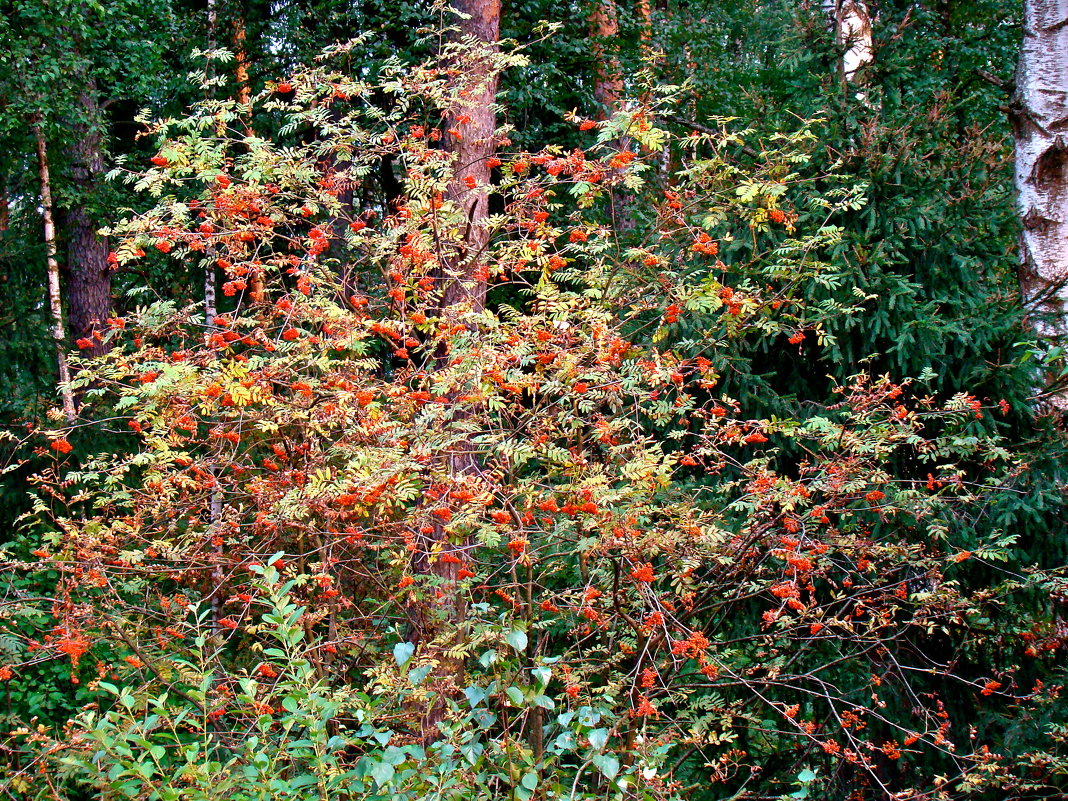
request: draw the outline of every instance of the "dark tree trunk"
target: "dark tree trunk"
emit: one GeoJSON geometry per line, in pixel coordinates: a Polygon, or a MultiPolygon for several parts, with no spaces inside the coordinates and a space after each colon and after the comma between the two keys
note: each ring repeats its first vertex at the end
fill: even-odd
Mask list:
{"type": "Polygon", "coordinates": [[[94,333],[103,331],[111,310],[111,266],[108,262],[109,247],[107,239],[97,234],[99,225],[87,203],[98,197],[104,168],[101,110],[97,100],[95,84],[90,80],[78,98],[84,117],[72,125],[72,143],[69,150],[71,163],[70,172],[73,202],[65,208],[62,219],[67,245],[67,302],[70,331],[74,337],[92,340],[94,344],[87,352],[97,354],[104,352],[108,346],[94,338],[94,333]]]}
{"type": "MultiPolygon", "coordinates": [[[[622,110],[625,88],[619,61],[611,52],[619,36],[619,12],[614,0],[595,0],[590,19],[591,32],[595,57],[593,91],[598,120],[609,119],[622,110]]],[[[634,197],[626,187],[619,185],[613,188],[611,205],[614,227],[617,231],[630,231],[634,228],[633,207],[634,197]]],[[[611,143],[622,151],[630,145],[628,136],[611,143]]],[[[644,20],[648,20],[648,6],[644,5],[638,9],[644,20]]]]}
{"type": "MultiPolygon", "coordinates": [[[[492,170],[487,160],[495,155],[497,68],[492,59],[499,45],[500,0],[454,0],[453,6],[467,17],[458,22],[461,38],[472,37],[486,45],[485,49],[465,53],[462,67],[468,83],[467,100],[448,111],[444,128],[461,134],[445,136],[445,149],[453,155],[454,172],[446,190],[445,197],[458,211],[456,223],[462,234],[447,264],[443,264],[437,278],[442,289],[441,316],[454,324],[475,325],[472,316],[485,309],[487,286],[484,257],[491,233],[487,227],[492,170]]],[[[460,568],[470,557],[471,541],[455,542],[440,522],[422,540],[412,559],[412,571],[443,579],[441,604],[418,600],[411,610],[414,626],[413,637],[424,655],[435,660],[434,680],[439,688],[439,700],[424,711],[421,727],[423,740],[435,739],[445,709],[444,696],[458,693],[464,682],[464,660],[449,653],[462,640],[467,601],[458,586],[460,568]]],[[[469,486],[480,481],[480,460],[474,443],[465,435],[454,442],[437,467],[451,487],[469,486]]],[[[480,407],[454,404],[453,426],[461,426],[481,413],[480,407]]],[[[438,354],[439,369],[448,370],[449,354],[444,351],[438,354]]],[[[462,393],[453,390],[453,398],[462,393]]]]}
{"type": "Polygon", "coordinates": [[[619,34],[618,12],[614,0],[595,0],[593,10],[590,17],[591,32],[595,58],[593,92],[598,114],[601,119],[608,119],[618,111],[623,88],[618,61],[607,51],[619,34]]]}
{"type": "Polygon", "coordinates": [[[240,113],[244,121],[245,129],[248,135],[254,135],[250,113],[247,109],[251,100],[250,67],[250,61],[247,46],[247,26],[243,9],[238,11],[231,23],[231,47],[234,53],[234,74],[237,87],[236,100],[242,106],[240,113]]]}
{"type": "Polygon", "coordinates": [[[489,234],[484,222],[489,214],[488,201],[491,183],[491,169],[486,161],[496,153],[495,133],[496,121],[494,107],[498,81],[495,67],[487,58],[496,51],[499,37],[500,0],[454,0],[453,7],[469,17],[459,22],[463,37],[470,36],[488,45],[485,58],[464,64],[463,69],[473,83],[469,103],[451,110],[446,119],[447,130],[460,130],[462,137],[445,136],[445,149],[454,154],[455,172],[447,188],[446,198],[462,210],[467,221],[465,241],[446,283],[443,300],[443,309],[453,316],[468,311],[481,311],[484,307],[487,282],[480,269],[489,234]],[[475,188],[468,188],[468,178],[474,178],[475,188]],[[461,125],[459,119],[466,116],[471,121],[461,125]]]}

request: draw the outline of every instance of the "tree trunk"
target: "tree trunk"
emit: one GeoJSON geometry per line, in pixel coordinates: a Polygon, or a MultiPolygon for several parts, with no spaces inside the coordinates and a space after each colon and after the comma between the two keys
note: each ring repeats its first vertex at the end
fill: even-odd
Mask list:
{"type": "MultiPolygon", "coordinates": [[[[446,189],[445,198],[461,212],[457,224],[462,226],[462,237],[449,263],[445,264],[437,277],[442,286],[441,316],[452,323],[473,326],[472,315],[484,310],[488,282],[484,264],[490,232],[487,227],[492,171],[487,160],[495,154],[497,70],[492,58],[498,49],[500,13],[500,0],[453,0],[453,8],[466,16],[458,21],[460,39],[471,37],[487,46],[481,53],[470,51],[464,54],[463,72],[469,82],[467,99],[448,111],[446,122],[445,149],[453,156],[454,171],[446,189]]],[[[444,697],[463,688],[464,660],[447,654],[461,639],[466,607],[465,598],[458,588],[458,571],[469,556],[471,541],[453,542],[442,524],[435,523],[430,534],[421,535],[420,546],[412,558],[412,571],[444,579],[440,604],[422,598],[413,605],[414,639],[423,654],[435,660],[434,680],[438,685],[439,699],[423,712],[420,731],[424,740],[435,739],[446,707],[444,697]]],[[[480,463],[474,444],[464,435],[445,452],[441,466],[450,485],[459,486],[478,479],[480,463]]],[[[480,412],[476,407],[455,405],[452,424],[462,425],[480,412]]],[[[445,350],[438,354],[439,369],[448,369],[449,355],[445,350]]]]}
{"type": "Polygon", "coordinates": [[[111,266],[108,262],[109,247],[107,239],[97,234],[98,226],[84,200],[98,197],[104,166],[101,110],[97,100],[95,83],[89,79],[78,99],[84,118],[71,125],[72,142],[70,147],[72,195],[75,199],[64,212],[63,220],[67,243],[67,283],[68,317],[72,335],[92,341],[94,346],[86,352],[96,355],[106,351],[108,345],[94,338],[94,333],[103,331],[105,322],[111,311],[111,266]]]}
{"type": "Polygon", "coordinates": [[[237,86],[236,100],[242,107],[239,111],[243,119],[246,132],[250,136],[254,135],[251,123],[250,112],[247,108],[251,100],[251,90],[249,69],[250,65],[247,48],[247,35],[246,22],[243,13],[239,12],[231,22],[231,45],[234,52],[235,66],[235,78],[237,86]]]}
{"type": "MultiPolygon", "coordinates": [[[[863,68],[874,61],[871,19],[866,3],[862,0],[823,0],[824,11],[829,17],[834,30],[836,43],[842,51],[838,67],[840,79],[844,87],[859,82],[862,76],[857,73],[863,68]]],[[[862,92],[857,94],[858,99],[864,100],[866,96],[862,92]]]]}
{"type": "MultiPolygon", "coordinates": [[[[235,80],[237,84],[236,100],[240,105],[239,113],[242,117],[246,135],[256,136],[252,123],[250,70],[250,63],[247,47],[247,23],[244,10],[240,9],[231,24],[231,42],[235,60],[235,80]]],[[[249,297],[252,302],[257,303],[263,301],[265,290],[264,276],[262,270],[255,270],[249,274],[249,297]]]]}
{"type": "Polygon", "coordinates": [[[617,38],[619,31],[618,14],[614,0],[594,0],[594,5],[590,20],[595,60],[593,92],[598,114],[601,119],[609,118],[618,111],[623,89],[623,84],[617,61],[607,51],[607,44],[617,38]]]}
{"type": "Polygon", "coordinates": [[[637,0],[638,14],[641,23],[640,36],[642,43],[648,45],[652,40],[652,8],[650,0],[637,0]]]}
{"type": "Polygon", "coordinates": [[[462,250],[453,269],[455,278],[446,282],[442,308],[450,312],[481,311],[484,307],[487,282],[480,268],[489,233],[485,225],[489,212],[488,200],[491,182],[491,169],[486,161],[496,153],[495,133],[496,121],[494,106],[498,82],[496,68],[487,57],[496,51],[499,37],[500,0],[453,0],[453,8],[469,17],[459,22],[461,36],[474,38],[487,44],[486,57],[463,65],[463,69],[474,85],[468,102],[450,110],[446,120],[446,130],[457,130],[461,136],[445,136],[445,149],[454,155],[455,170],[446,192],[446,198],[463,211],[468,222],[462,250]],[[461,118],[468,118],[467,124],[461,124],[461,118]],[[474,178],[474,189],[467,184],[474,178]]]}
{"type": "MultiPolygon", "coordinates": [[[[453,155],[454,172],[446,190],[446,199],[462,212],[464,231],[463,239],[447,275],[443,275],[442,314],[456,322],[465,322],[470,325],[469,315],[484,310],[487,286],[483,265],[490,232],[487,227],[492,171],[487,160],[495,155],[497,68],[490,59],[498,48],[500,13],[500,0],[454,0],[453,7],[467,17],[459,22],[460,36],[474,38],[487,45],[482,58],[473,58],[462,66],[473,86],[467,102],[451,109],[446,118],[445,129],[457,131],[461,136],[445,135],[445,149],[453,155]]],[[[464,442],[447,456],[449,475],[453,478],[478,473],[478,461],[469,442],[464,442]]],[[[439,560],[428,568],[436,574],[454,580],[459,566],[439,560]]],[[[441,364],[447,363],[447,356],[442,354],[441,364]]]]}
{"type": "MultiPolygon", "coordinates": [[[[608,119],[622,109],[624,85],[618,60],[609,53],[609,44],[619,36],[618,10],[614,0],[595,0],[590,20],[595,58],[593,91],[599,119],[608,119]]],[[[633,229],[634,223],[632,211],[633,197],[625,187],[620,185],[613,188],[611,206],[615,231],[628,231],[633,229]]],[[[621,150],[630,143],[625,137],[612,143],[621,150]]],[[[643,13],[648,11],[648,5],[640,9],[643,13]]]]}
{"type": "MultiPolygon", "coordinates": [[[[1012,116],[1016,145],[1014,177],[1022,228],[1020,243],[1020,272],[1022,293],[1032,329],[1044,340],[1063,341],[1068,332],[1068,154],[1068,0],[1024,0],[1024,34],[1012,106],[1012,116]]],[[[1068,394],[1063,389],[1050,398],[1054,406],[1068,409],[1068,394]]]]}
{"type": "Polygon", "coordinates": [[[57,257],[55,230],[46,139],[39,122],[33,122],[33,131],[35,135],[38,161],[41,202],[43,213],[43,229],[46,251],[48,296],[53,323],[52,334],[58,363],[58,379],[63,413],[69,422],[74,422],[76,415],[73,393],[69,386],[70,374],[66,356],[67,346],[61,298],[59,268],[57,257]]]}
{"type": "MultiPolygon", "coordinates": [[[[205,263],[204,280],[204,290],[205,342],[210,338],[214,324],[214,320],[217,315],[217,296],[216,263],[214,258],[208,258],[205,263]]],[[[217,45],[216,39],[217,33],[217,5],[216,0],[207,0],[207,50],[214,50],[217,45]]],[[[206,74],[210,77],[214,63],[209,56],[206,67],[206,74]]]]}

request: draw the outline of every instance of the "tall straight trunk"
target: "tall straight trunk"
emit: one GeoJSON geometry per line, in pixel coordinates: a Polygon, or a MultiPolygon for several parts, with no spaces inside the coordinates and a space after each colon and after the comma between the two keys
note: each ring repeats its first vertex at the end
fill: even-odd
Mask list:
{"type": "MultiPolygon", "coordinates": [[[[595,0],[590,20],[595,59],[593,92],[598,119],[609,119],[622,109],[624,86],[618,59],[609,52],[610,46],[619,35],[619,24],[618,11],[615,0],[595,0]]],[[[634,221],[632,212],[633,200],[632,194],[621,185],[613,189],[611,206],[615,230],[628,231],[633,229],[634,221]]],[[[627,136],[615,141],[614,145],[620,149],[627,147],[629,143],[627,136]]],[[[648,12],[648,5],[644,4],[640,10],[643,14],[648,12]]]]}
{"type": "MultiPolygon", "coordinates": [[[[864,0],[823,0],[823,9],[828,16],[833,27],[836,42],[842,53],[838,66],[839,77],[844,87],[861,81],[860,70],[874,61],[871,19],[868,8],[864,0]]],[[[865,100],[863,92],[857,94],[858,99],[865,100]]]]}
{"type": "Polygon", "coordinates": [[[214,50],[217,46],[217,38],[218,5],[217,0],[207,0],[206,4],[207,22],[207,50],[214,50]]]}
{"type": "Polygon", "coordinates": [[[638,0],[638,12],[641,23],[641,39],[643,43],[649,43],[652,38],[652,8],[650,0],[638,0]]]}
{"type": "Polygon", "coordinates": [[[58,367],[58,381],[63,413],[69,422],[73,422],[76,416],[73,393],[69,386],[70,373],[66,355],[67,347],[61,296],[59,269],[57,255],[51,184],[46,140],[39,121],[35,121],[32,126],[36,142],[41,201],[43,213],[43,232],[46,251],[48,296],[53,324],[52,333],[58,367]]]}
{"type": "Polygon", "coordinates": [[[246,24],[243,16],[238,15],[232,22],[231,43],[234,51],[235,65],[235,78],[237,85],[237,101],[243,105],[249,105],[251,94],[249,67],[249,60],[247,50],[247,37],[246,24]]]}
{"type": "MultiPolygon", "coordinates": [[[[444,148],[452,155],[454,172],[446,188],[445,198],[460,211],[462,237],[450,261],[437,276],[442,287],[441,316],[457,324],[473,326],[472,315],[484,310],[488,281],[484,265],[490,234],[487,225],[492,174],[488,159],[495,155],[497,66],[493,61],[499,42],[500,0],[453,0],[453,8],[464,16],[457,20],[460,39],[472,38],[486,45],[481,52],[465,52],[462,68],[470,86],[466,101],[450,109],[445,118],[446,135],[444,148]]],[[[422,739],[435,739],[446,708],[444,696],[463,687],[464,661],[449,653],[462,637],[467,604],[458,587],[460,567],[470,555],[471,541],[454,542],[443,525],[437,522],[423,538],[411,561],[414,572],[443,579],[444,596],[439,604],[423,600],[413,603],[413,639],[436,664],[433,675],[443,694],[422,713],[422,739]]],[[[481,465],[473,442],[465,435],[452,444],[439,463],[449,483],[458,486],[477,479],[481,465]]],[[[461,426],[481,411],[469,405],[455,406],[453,425],[461,426]]],[[[438,355],[439,369],[448,369],[449,355],[444,349],[438,355]]]]}
{"type": "Polygon", "coordinates": [[[108,349],[106,344],[93,338],[94,333],[101,332],[111,311],[111,266],[108,262],[109,245],[106,238],[97,234],[98,224],[86,201],[99,196],[104,169],[102,112],[98,102],[95,83],[89,78],[78,98],[82,117],[71,125],[70,174],[74,201],[65,208],[62,220],[67,240],[67,288],[68,316],[71,332],[75,337],[88,339],[94,343],[88,353],[99,354],[108,349]]]}
{"type": "Polygon", "coordinates": [[[237,86],[236,100],[243,108],[241,113],[244,119],[246,133],[250,136],[254,134],[251,124],[251,120],[244,108],[248,106],[251,100],[250,63],[247,48],[247,35],[246,20],[240,11],[231,22],[231,45],[234,55],[235,67],[235,79],[237,86]]]}
{"type": "MultiPolygon", "coordinates": [[[[247,24],[244,10],[240,8],[231,23],[231,44],[234,55],[234,76],[237,87],[236,99],[240,106],[239,112],[242,117],[246,135],[256,136],[252,123],[250,101],[251,103],[250,63],[247,46],[247,24]]],[[[263,271],[257,270],[249,274],[249,298],[254,302],[263,301],[265,290],[263,271]]]]}
{"type": "Polygon", "coordinates": [[[445,149],[453,154],[455,170],[446,190],[446,198],[463,211],[467,221],[465,240],[458,264],[452,265],[457,278],[446,283],[443,299],[443,309],[479,311],[484,308],[487,282],[480,269],[489,234],[485,224],[489,211],[491,171],[487,160],[495,154],[496,117],[494,108],[498,83],[495,65],[487,57],[498,49],[501,0],[453,0],[452,6],[467,17],[459,21],[460,34],[464,37],[472,37],[487,45],[486,57],[461,66],[475,85],[468,104],[451,109],[446,119],[446,130],[458,130],[461,136],[445,136],[445,149]],[[469,186],[469,179],[474,179],[474,189],[469,186]],[[461,125],[461,117],[469,120],[461,125]]]}
{"type": "MultiPolygon", "coordinates": [[[[205,265],[204,280],[205,339],[210,338],[217,311],[217,295],[216,264],[214,258],[208,258],[205,265]]],[[[214,50],[217,45],[217,0],[207,0],[207,50],[214,50]]],[[[209,56],[206,68],[207,76],[211,76],[213,62],[209,56]]]]}
{"type": "MultiPolygon", "coordinates": [[[[1012,117],[1015,136],[1015,162],[1014,177],[1022,229],[1020,241],[1020,276],[1022,292],[1032,328],[1043,339],[1063,342],[1068,332],[1068,165],[1068,0],[1024,0],[1024,33],[1012,106],[1012,117]]],[[[1068,409],[1068,393],[1060,390],[1050,399],[1057,408],[1068,409]]]]}
{"type": "Polygon", "coordinates": [[[618,11],[614,0],[595,0],[590,20],[595,62],[593,92],[597,107],[597,112],[601,119],[609,118],[618,111],[623,89],[623,84],[618,63],[608,52],[608,44],[616,39],[619,33],[618,11]]]}

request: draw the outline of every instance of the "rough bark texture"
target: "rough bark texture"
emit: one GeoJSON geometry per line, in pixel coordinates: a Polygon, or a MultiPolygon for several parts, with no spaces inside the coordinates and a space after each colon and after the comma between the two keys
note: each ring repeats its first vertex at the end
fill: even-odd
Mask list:
{"type": "MultiPolygon", "coordinates": [[[[1031,325],[1041,338],[1063,341],[1068,332],[1068,160],[1068,0],[1024,0],[1024,34],[1012,107],[1015,136],[1015,181],[1019,209],[1023,226],[1020,243],[1021,286],[1031,325]]],[[[1068,408],[1068,394],[1062,391],[1052,399],[1059,408],[1068,408]]]]}
{"type": "MultiPolygon", "coordinates": [[[[460,211],[461,240],[437,277],[442,287],[441,315],[452,322],[473,326],[472,315],[485,309],[487,282],[485,254],[491,232],[487,229],[492,172],[487,160],[495,154],[497,67],[493,62],[499,41],[500,0],[454,0],[453,7],[465,16],[458,21],[460,39],[472,38],[486,45],[481,51],[466,52],[462,66],[467,84],[467,101],[450,110],[445,119],[445,149],[454,156],[454,171],[444,197],[460,211]]],[[[420,546],[412,556],[412,571],[442,579],[442,593],[436,602],[421,598],[412,605],[413,640],[420,646],[420,652],[436,661],[432,682],[438,687],[438,700],[422,711],[421,734],[424,740],[435,739],[446,708],[444,696],[458,693],[464,682],[464,660],[449,653],[460,642],[466,607],[464,594],[458,591],[458,571],[470,556],[471,541],[454,542],[442,524],[435,524],[430,534],[421,535],[420,546]]],[[[474,444],[465,436],[460,436],[443,456],[441,467],[451,488],[479,481],[481,464],[474,444]]],[[[477,416],[478,408],[456,405],[452,423],[459,426],[477,416]]],[[[448,368],[449,354],[444,349],[437,357],[442,370],[448,368]]]]}
{"type": "MultiPolygon", "coordinates": [[[[618,60],[608,52],[608,44],[619,35],[618,11],[614,0],[596,0],[590,18],[595,58],[593,91],[599,119],[608,119],[621,110],[625,88],[618,60]]],[[[634,222],[632,210],[633,198],[630,192],[622,186],[616,186],[612,195],[612,211],[615,230],[628,231],[633,229],[634,222]]],[[[627,137],[612,143],[619,149],[624,149],[630,144],[627,137]]],[[[638,10],[648,15],[649,9],[647,4],[638,10]]]]}
{"type": "Polygon", "coordinates": [[[652,38],[652,7],[649,0],[638,0],[637,6],[638,10],[638,15],[641,22],[641,31],[640,36],[643,44],[648,44],[652,38]]]}
{"type": "Polygon", "coordinates": [[[89,339],[95,343],[87,352],[98,355],[107,349],[106,344],[93,339],[93,332],[102,330],[111,310],[111,266],[108,262],[109,247],[107,239],[97,234],[98,224],[83,199],[98,197],[104,169],[101,111],[98,103],[95,84],[89,80],[79,98],[83,118],[73,124],[70,150],[72,195],[76,200],[65,210],[63,221],[67,244],[67,293],[69,326],[74,337],[89,339]]]}
{"type": "MultiPolygon", "coordinates": [[[[251,97],[250,74],[249,70],[250,64],[247,48],[247,35],[246,22],[243,16],[239,14],[231,22],[231,46],[234,53],[235,65],[235,79],[237,86],[236,100],[243,107],[248,107],[251,97]]],[[[246,111],[242,109],[241,113],[247,134],[254,135],[250,119],[246,111]]]]}
{"type": "MultiPolygon", "coordinates": [[[[445,284],[442,307],[455,313],[465,310],[480,311],[485,305],[486,280],[482,270],[482,259],[489,235],[485,225],[489,212],[491,169],[486,160],[495,154],[496,115],[494,108],[498,81],[495,67],[487,58],[475,59],[461,66],[472,84],[468,103],[451,110],[446,119],[446,130],[459,132],[460,136],[445,134],[445,149],[454,154],[455,172],[447,188],[446,198],[462,210],[467,220],[464,246],[450,267],[454,277],[445,284]],[[468,187],[468,178],[474,179],[475,188],[468,187]]],[[[499,37],[500,0],[454,0],[453,7],[468,17],[458,22],[462,36],[474,38],[487,44],[487,56],[496,51],[499,37]]]]}
{"type": "Polygon", "coordinates": [[[618,109],[623,90],[623,84],[618,64],[607,52],[605,45],[617,37],[619,33],[618,14],[614,0],[595,0],[590,19],[595,59],[593,92],[600,118],[604,119],[612,116],[618,109]]]}
{"type": "MultiPolygon", "coordinates": [[[[860,79],[859,71],[874,60],[871,20],[866,3],[861,0],[823,0],[823,8],[830,18],[834,28],[836,44],[843,50],[839,66],[839,76],[845,85],[856,83],[860,79]]],[[[861,93],[858,99],[864,99],[861,93]]]]}
{"type": "MultiPolygon", "coordinates": [[[[243,12],[239,12],[231,22],[231,45],[235,58],[234,76],[237,87],[236,99],[242,108],[240,112],[244,126],[245,132],[248,136],[256,136],[252,124],[250,104],[252,95],[250,80],[250,61],[247,48],[247,24],[243,12]]],[[[259,269],[249,273],[249,298],[256,303],[263,301],[265,289],[263,272],[259,269]]]]}
{"type": "Polygon", "coordinates": [[[50,174],[45,136],[39,124],[34,124],[33,129],[37,149],[41,204],[43,212],[43,231],[46,250],[48,296],[53,323],[52,334],[57,356],[58,380],[63,411],[68,421],[73,421],[76,416],[73,394],[69,386],[70,374],[66,356],[67,346],[62,306],[53,209],[50,174]]]}

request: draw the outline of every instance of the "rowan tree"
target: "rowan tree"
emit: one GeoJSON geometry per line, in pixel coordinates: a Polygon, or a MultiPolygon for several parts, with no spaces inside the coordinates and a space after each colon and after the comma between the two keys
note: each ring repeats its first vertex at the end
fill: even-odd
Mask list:
{"type": "Polygon", "coordinates": [[[1005,411],[962,392],[942,397],[923,380],[861,372],[834,386],[833,401],[779,398],[788,414],[758,415],[726,389],[761,347],[833,346],[832,325],[863,307],[820,296],[843,279],[831,255],[844,234],[837,220],[864,207],[864,186],[819,164],[814,123],[764,138],[726,118],[677,137],[660,124],[684,91],[640,76],[636,98],[602,120],[570,115],[579,148],[516,149],[488,105],[499,73],[526,65],[523,47],[471,32],[465,21],[434,31],[438,55],[417,64],[391,58],[372,77],[345,71],[358,41],[340,46],[251,98],[255,114],[279,120],[279,143],[248,132],[243,103],[209,96],[186,117],[151,123],[158,149],[149,169],[115,172],[155,202],[108,229],[117,265],[164,263],[223,275],[219,305],[209,320],[201,297],[154,302],[108,322],[107,353],[73,360],[85,423],[56,425],[43,449],[55,463],[36,479],[38,547],[13,569],[58,574],[55,595],[28,605],[51,622],[42,637],[11,630],[41,658],[70,660],[72,679],[87,682],[96,699],[59,735],[44,730],[20,735],[39,755],[34,793],[43,798],[83,791],[134,798],[597,797],[679,798],[694,781],[726,793],[745,792],[755,775],[775,793],[964,794],[1013,780],[991,744],[946,710],[945,688],[962,688],[983,704],[1039,702],[1043,689],[1019,686],[1010,660],[979,676],[940,648],[988,649],[997,604],[1052,577],[1039,573],[969,591],[957,578],[973,564],[998,561],[1011,541],[997,534],[969,549],[960,531],[1017,469],[1013,456],[978,424],[1005,411]],[[128,446],[117,452],[80,452],[83,425],[122,433],[128,446]],[[386,204],[368,187],[384,161],[402,169],[401,193],[386,204]],[[636,213],[625,231],[611,227],[613,199],[623,192],[636,213]],[[677,153],[677,166],[663,176],[663,151],[677,153]]]}

